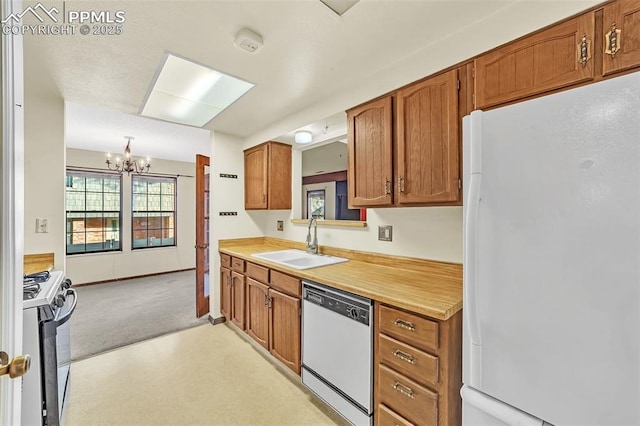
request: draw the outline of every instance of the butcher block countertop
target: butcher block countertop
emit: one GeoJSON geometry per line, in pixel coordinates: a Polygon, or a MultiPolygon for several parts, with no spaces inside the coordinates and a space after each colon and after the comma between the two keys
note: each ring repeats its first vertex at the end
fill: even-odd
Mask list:
{"type": "Polygon", "coordinates": [[[296,276],[359,295],[387,304],[431,317],[440,320],[446,320],[462,309],[462,265],[458,264],[403,257],[385,255],[321,246],[319,253],[349,258],[348,262],[302,270],[295,269],[276,263],[253,257],[252,254],[295,248],[304,250],[304,243],[265,237],[225,240],[219,241],[219,251],[223,253],[296,276]]]}

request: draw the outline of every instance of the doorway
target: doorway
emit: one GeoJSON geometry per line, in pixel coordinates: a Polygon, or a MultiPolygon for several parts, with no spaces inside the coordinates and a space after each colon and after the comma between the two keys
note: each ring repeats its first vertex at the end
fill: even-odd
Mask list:
{"type": "Polygon", "coordinates": [[[209,269],[210,261],[209,238],[209,190],[210,158],[202,155],[196,155],[196,250],[196,308],[197,318],[209,313],[210,276],[209,269]]]}

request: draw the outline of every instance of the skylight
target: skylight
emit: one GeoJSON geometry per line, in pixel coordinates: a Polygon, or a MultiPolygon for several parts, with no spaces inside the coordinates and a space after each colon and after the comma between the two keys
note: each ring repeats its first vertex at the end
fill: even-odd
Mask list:
{"type": "Polygon", "coordinates": [[[153,83],[150,88],[140,113],[140,115],[193,126],[202,127],[234,102],[255,85],[166,52],[153,83]]]}

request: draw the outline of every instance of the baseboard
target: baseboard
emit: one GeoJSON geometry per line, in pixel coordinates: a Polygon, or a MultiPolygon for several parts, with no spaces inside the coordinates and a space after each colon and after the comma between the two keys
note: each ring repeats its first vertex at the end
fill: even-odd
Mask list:
{"type": "Polygon", "coordinates": [[[75,284],[74,282],[73,286],[76,287],[86,286],[106,283],[111,282],[129,280],[133,279],[150,277],[155,276],[173,273],[188,271],[195,270],[195,268],[188,268],[186,269],[182,269],[155,273],[139,275],[126,277],[115,278],[111,279],[85,283],[75,284]]]}
{"type": "Polygon", "coordinates": [[[225,322],[226,320],[227,319],[223,316],[217,317],[219,318],[213,318],[210,314],[208,317],[209,322],[214,326],[225,322]]]}

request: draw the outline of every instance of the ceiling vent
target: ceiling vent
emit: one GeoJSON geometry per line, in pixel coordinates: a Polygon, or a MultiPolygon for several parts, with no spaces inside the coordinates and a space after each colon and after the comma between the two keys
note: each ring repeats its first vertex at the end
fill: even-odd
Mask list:
{"type": "Polygon", "coordinates": [[[263,46],[263,38],[258,34],[246,28],[243,28],[237,33],[235,38],[234,45],[239,48],[247,51],[250,53],[255,53],[259,51],[263,46]]]}
{"type": "Polygon", "coordinates": [[[334,12],[340,16],[341,16],[357,3],[360,1],[358,0],[319,0],[334,12]]]}

